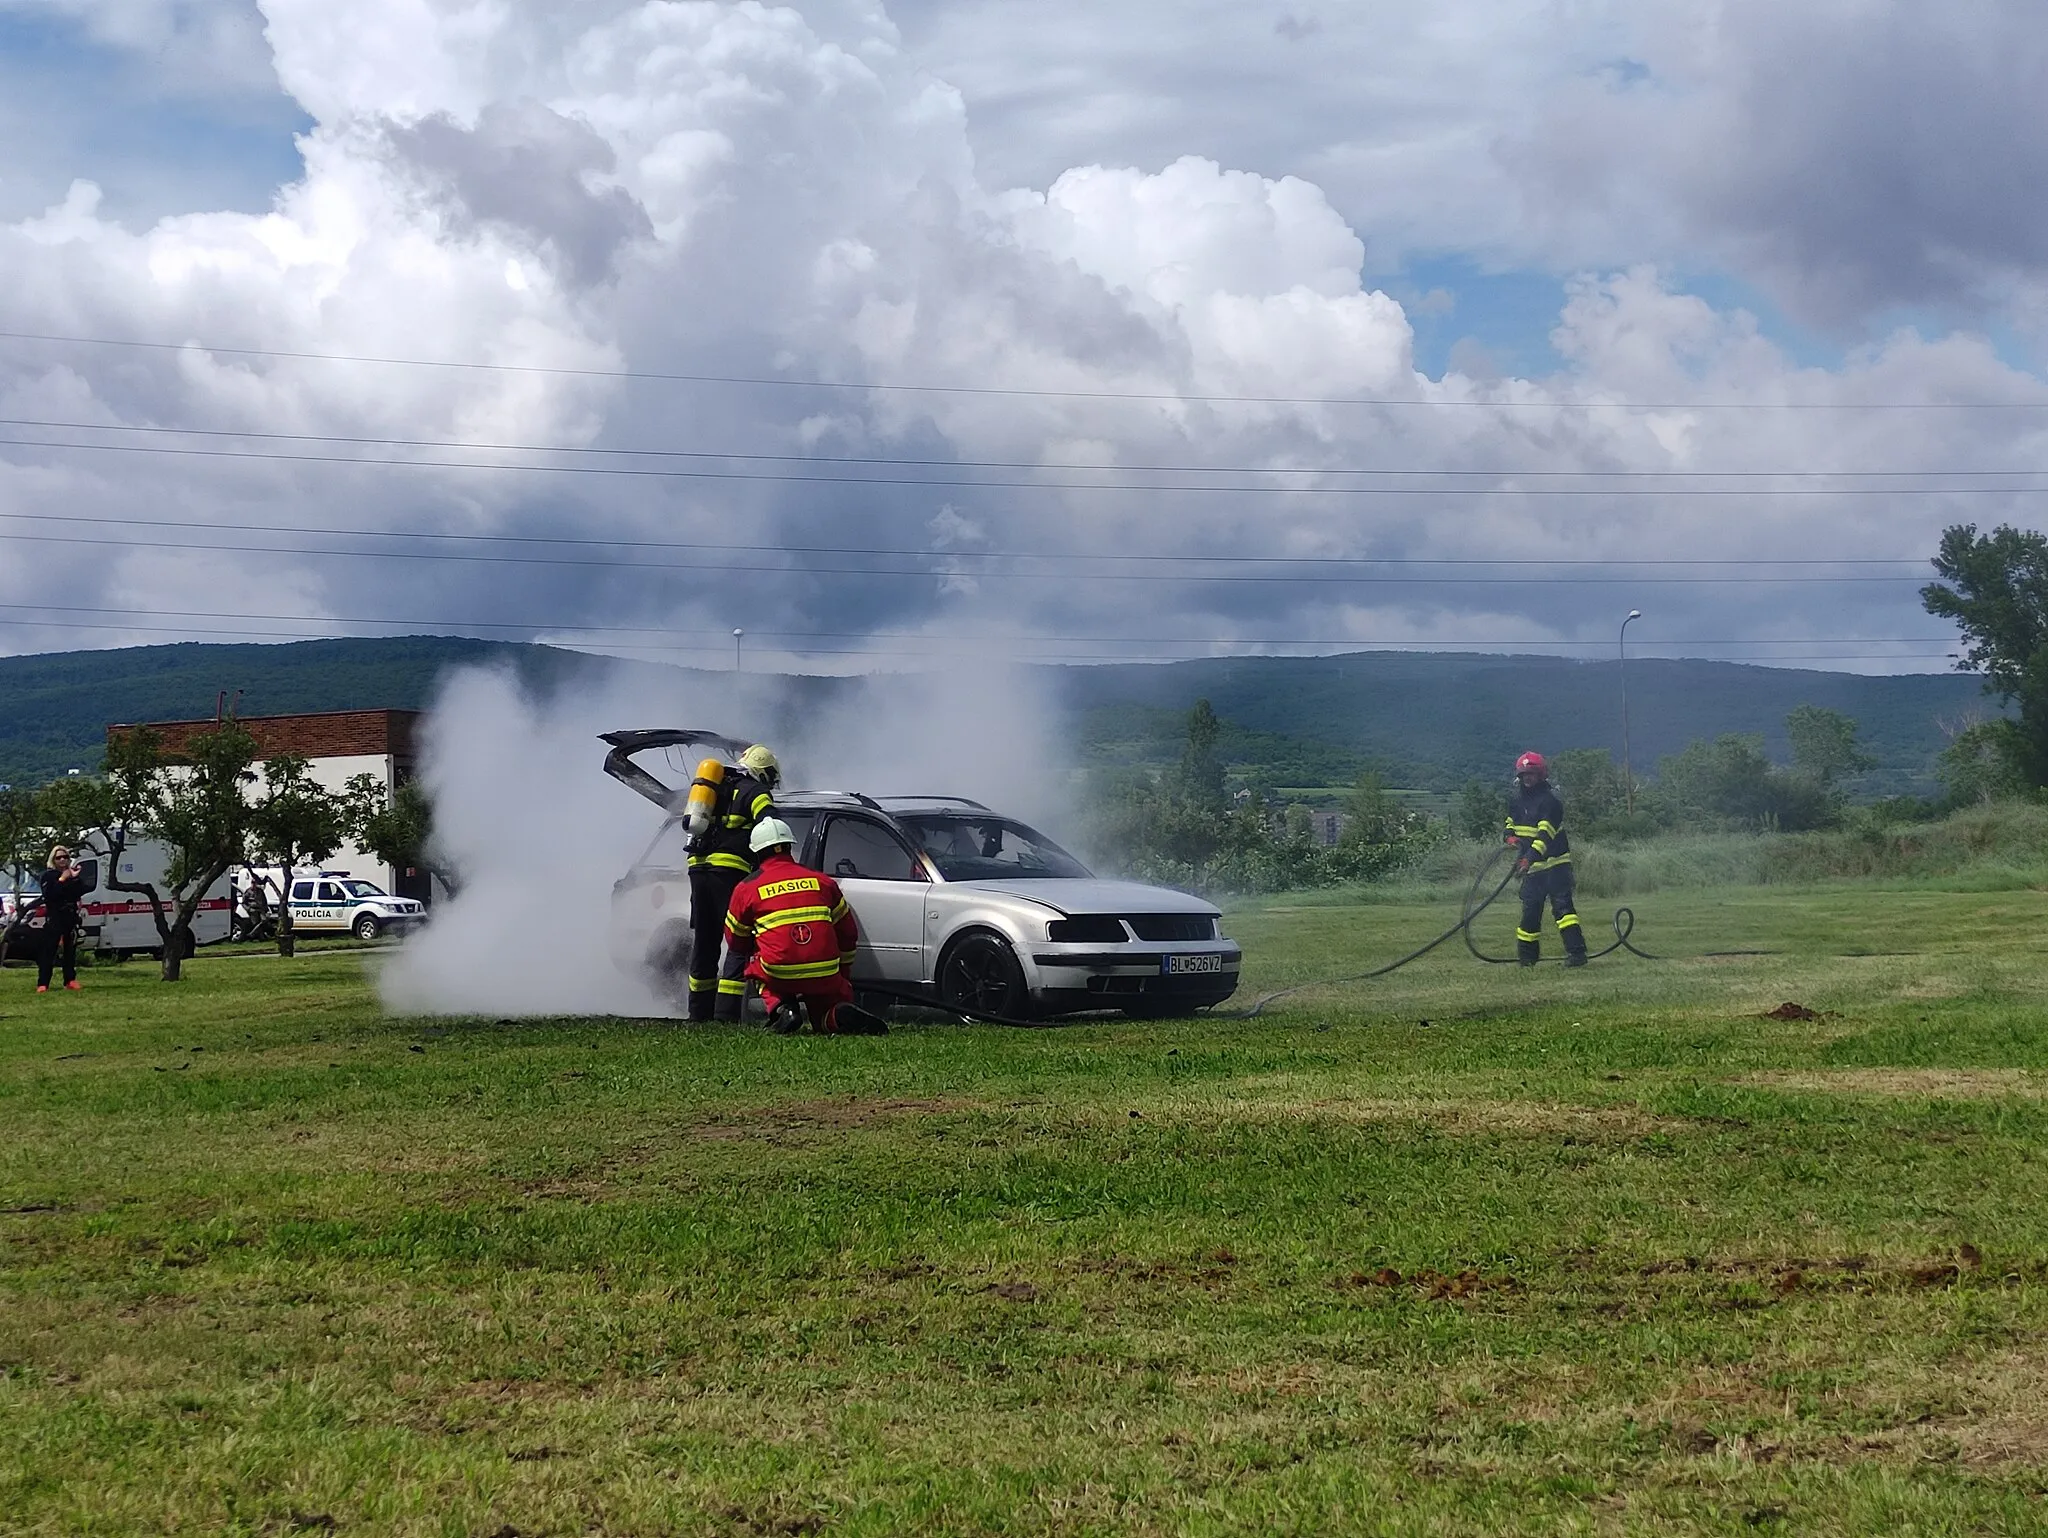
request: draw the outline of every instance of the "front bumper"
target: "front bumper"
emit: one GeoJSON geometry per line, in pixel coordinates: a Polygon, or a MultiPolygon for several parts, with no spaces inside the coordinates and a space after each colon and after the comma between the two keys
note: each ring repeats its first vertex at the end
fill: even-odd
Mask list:
{"type": "Polygon", "coordinates": [[[1242,955],[1237,945],[1214,942],[1150,943],[1111,949],[1043,945],[1030,950],[1032,993],[1042,1006],[1057,1013],[1120,1007],[1146,1002],[1193,1009],[1214,1005],[1232,997],[1238,986],[1242,955]],[[1177,973],[1165,971],[1165,957],[1218,957],[1217,971],[1177,973]]]}

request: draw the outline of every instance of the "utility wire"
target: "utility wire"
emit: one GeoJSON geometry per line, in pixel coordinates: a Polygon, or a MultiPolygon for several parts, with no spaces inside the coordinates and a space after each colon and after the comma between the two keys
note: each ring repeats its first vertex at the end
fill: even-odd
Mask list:
{"type": "Polygon", "coordinates": [[[319,556],[332,558],[693,571],[708,575],[736,573],[845,579],[892,578],[971,578],[978,581],[1230,583],[1344,585],[1677,585],[1720,584],[1823,585],[1922,582],[1919,575],[1562,575],[1552,576],[1271,574],[1227,572],[1039,572],[889,567],[842,568],[742,563],[713,564],[549,555],[494,554],[464,551],[360,550],[195,541],[159,541],[0,532],[0,540],[132,549],[215,551],[247,555],[319,556]]]}
{"type": "MultiPolygon", "coordinates": [[[[949,644],[988,642],[995,644],[1086,643],[1092,644],[1377,647],[1407,648],[1540,646],[1610,649],[1613,638],[1586,639],[1532,638],[1511,639],[1247,637],[1078,635],[1038,636],[990,636],[965,633],[875,630],[777,630],[748,628],[751,636],[796,639],[904,639],[949,644]]],[[[470,619],[332,615],[311,617],[320,624],[436,627],[604,634],[687,635],[729,638],[729,629],[662,626],[583,625],[545,620],[494,622],[470,619]]],[[[309,623],[309,616],[220,611],[174,611],[104,606],[0,603],[0,611],[298,623],[309,623]]],[[[1643,656],[1661,646],[1767,646],[1888,645],[1953,646],[1953,639],[1939,636],[1893,637],[1806,637],[1714,639],[1637,643],[1643,656]]]]}
{"type": "Polygon", "coordinates": [[[234,346],[190,340],[175,342],[0,330],[0,340],[183,353],[195,351],[226,357],[243,357],[631,381],[924,394],[1179,403],[1426,408],[1659,411],[1847,410],[1852,411],[1973,410],[2048,410],[2048,398],[2028,401],[1875,401],[1853,402],[1752,401],[1570,401],[1403,397],[1298,397],[903,383],[579,367],[398,357],[234,346]]]}
{"type": "MultiPolygon", "coordinates": [[[[0,617],[0,626],[130,634],[225,637],[243,640],[279,642],[358,639],[381,639],[385,637],[340,635],[318,630],[254,630],[104,622],[46,621],[0,617]]],[[[1023,664],[1084,663],[1098,664],[1252,660],[1283,654],[1249,653],[1150,656],[1128,653],[1069,652],[1038,652],[1012,659],[1023,664]]],[[[1728,657],[1694,656],[1670,660],[1707,661],[1738,665],[1787,667],[1817,661],[1939,661],[1944,654],[1847,652],[1804,654],[1787,657],[1728,657]]],[[[928,648],[786,645],[763,648],[770,653],[794,656],[898,656],[930,659],[943,654],[928,648]]],[[[663,644],[607,641],[602,644],[611,650],[640,653],[730,656],[730,647],[714,640],[698,644],[663,644]]],[[[1427,644],[1401,648],[1427,652],[1427,644]]],[[[944,655],[958,655],[956,642],[944,655]]]]}
{"type": "MultiPolygon", "coordinates": [[[[775,549],[784,554],[972,560],[1020,560],[1220,564],[1233,565],[1445,567],[1798,567],[1928,566],[1925,557],[1586,558],[1500,557],[1186,555],[1154,552],[1071,552],[776,544],[775,549]]],[[[759,553],[759,543],[648,540],[569,535],[497,534],[419,530],[380,530],[331,525],[271,524],[89,514],[0,512],[0,520],[97,526],[192,529],[204,532],[305,535],[479,543],[739,553],[759,553]]]]}
{"type": "MultiPolygon", "coordinates": [[[[1167,484],[1132,482],[1049,482],[968,477],[813,475],[764,471],[689,469],[627,465],[573,465],[286,453],[133,443],[70,443],[0,436],[0,446],[87,453],[149,455],[236,461],[509,472],[569,476],[625,477],[635,479],[961,489],[1011,489],[1032,491],[1359,497],[1444,496],[1453,494],[1440,487],[1283,486],[1248,484],[1167,484]]],[[[1595,492],[1573,487],[1475,487],[1456,491],[1460,496],[1695,498],[2032,495],[2048,493],[2048,486],[1990,486],[1920,487],[1680,487],[1622,492],[1595,492]]]]}
{"type": "Polygon", "coordinates": [[[476,441],[282,432],[250,429],[204,428],[0,417],[0,427],[460,451],[832,465],[1125,473],[1422,477],[1469,479],[1709,480],[1714,479],[1886,479],[2048,475],[2048,468],[1978,469],[1610,469],[1314,466],[1296,465],[1138,464],[780,453],[476,441]]]}

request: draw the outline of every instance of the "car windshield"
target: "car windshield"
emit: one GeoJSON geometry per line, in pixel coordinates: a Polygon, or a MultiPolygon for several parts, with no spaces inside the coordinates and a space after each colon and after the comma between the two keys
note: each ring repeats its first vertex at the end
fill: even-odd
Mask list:
{"type": "Polygon", "coordinates": [[[351,898],[365,898],[382,897],[387,895],[382,888],[373,883],[361,880],[351,880],[340,883],[351,898]]]}
{"type": "Polygon", "coordinates": [[[1039,879],[1087,879],[1091,874],[1082,864],[1037,831],[1016,821],[985,815],[933,814],[925,815],[898,815],[897,822],[906,829],[947,881],[1012,878],[1039,879]]]}

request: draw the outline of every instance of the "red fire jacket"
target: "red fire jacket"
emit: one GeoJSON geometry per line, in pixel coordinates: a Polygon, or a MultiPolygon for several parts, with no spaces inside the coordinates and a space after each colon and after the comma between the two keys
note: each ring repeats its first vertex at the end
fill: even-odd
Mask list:
{"type": "Polygon", "coordinates": [[[785,856],[769,855],[758,872],[742,881],[734,892],[724,926],[732,953],[748,957],[745,974],[769,986],[780,982],[790,992],[804,992],[806,982],[836,978],[850,970],[858,940],[857,922],[833,877],[806,868],[785,856]]]}

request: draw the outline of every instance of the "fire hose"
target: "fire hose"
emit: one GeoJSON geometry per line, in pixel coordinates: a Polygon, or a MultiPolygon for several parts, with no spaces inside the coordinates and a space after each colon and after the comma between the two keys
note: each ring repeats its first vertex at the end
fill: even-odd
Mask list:
{"type": "MultiPolygon", "coordinates": [[[[1502,844],[1480,863],[1466,892],[1458,921],[1424,944],[1386,964],[1359,973],[1296,984],[1261,996],[1244,1010],[1234,1012],[1225,1018],[1248,1019],[1258,1017],[1266,1006],[1289,995],[1311,988],[1365,981],[1388,975],[1427,955],[1460,933],[1469,951],[1477,960],[1496,965],[1517,963],[1518,957],[1491,955],[1481,949],[1472,931],[1473,924],[1506,890],[1519,872],[1512,865],[1482,899],[1479,894],[1495,867],[1506,856],[1515,852],[1514,846],[1502,844]]],[[[1631,909],[1622,905],[1613,913],[1614,942],[1586,957],[1589,962],[1623,949],[1644,960],[1664,959],[1637,946],[1631,939],[1636,918],[1631,909]]]]}

